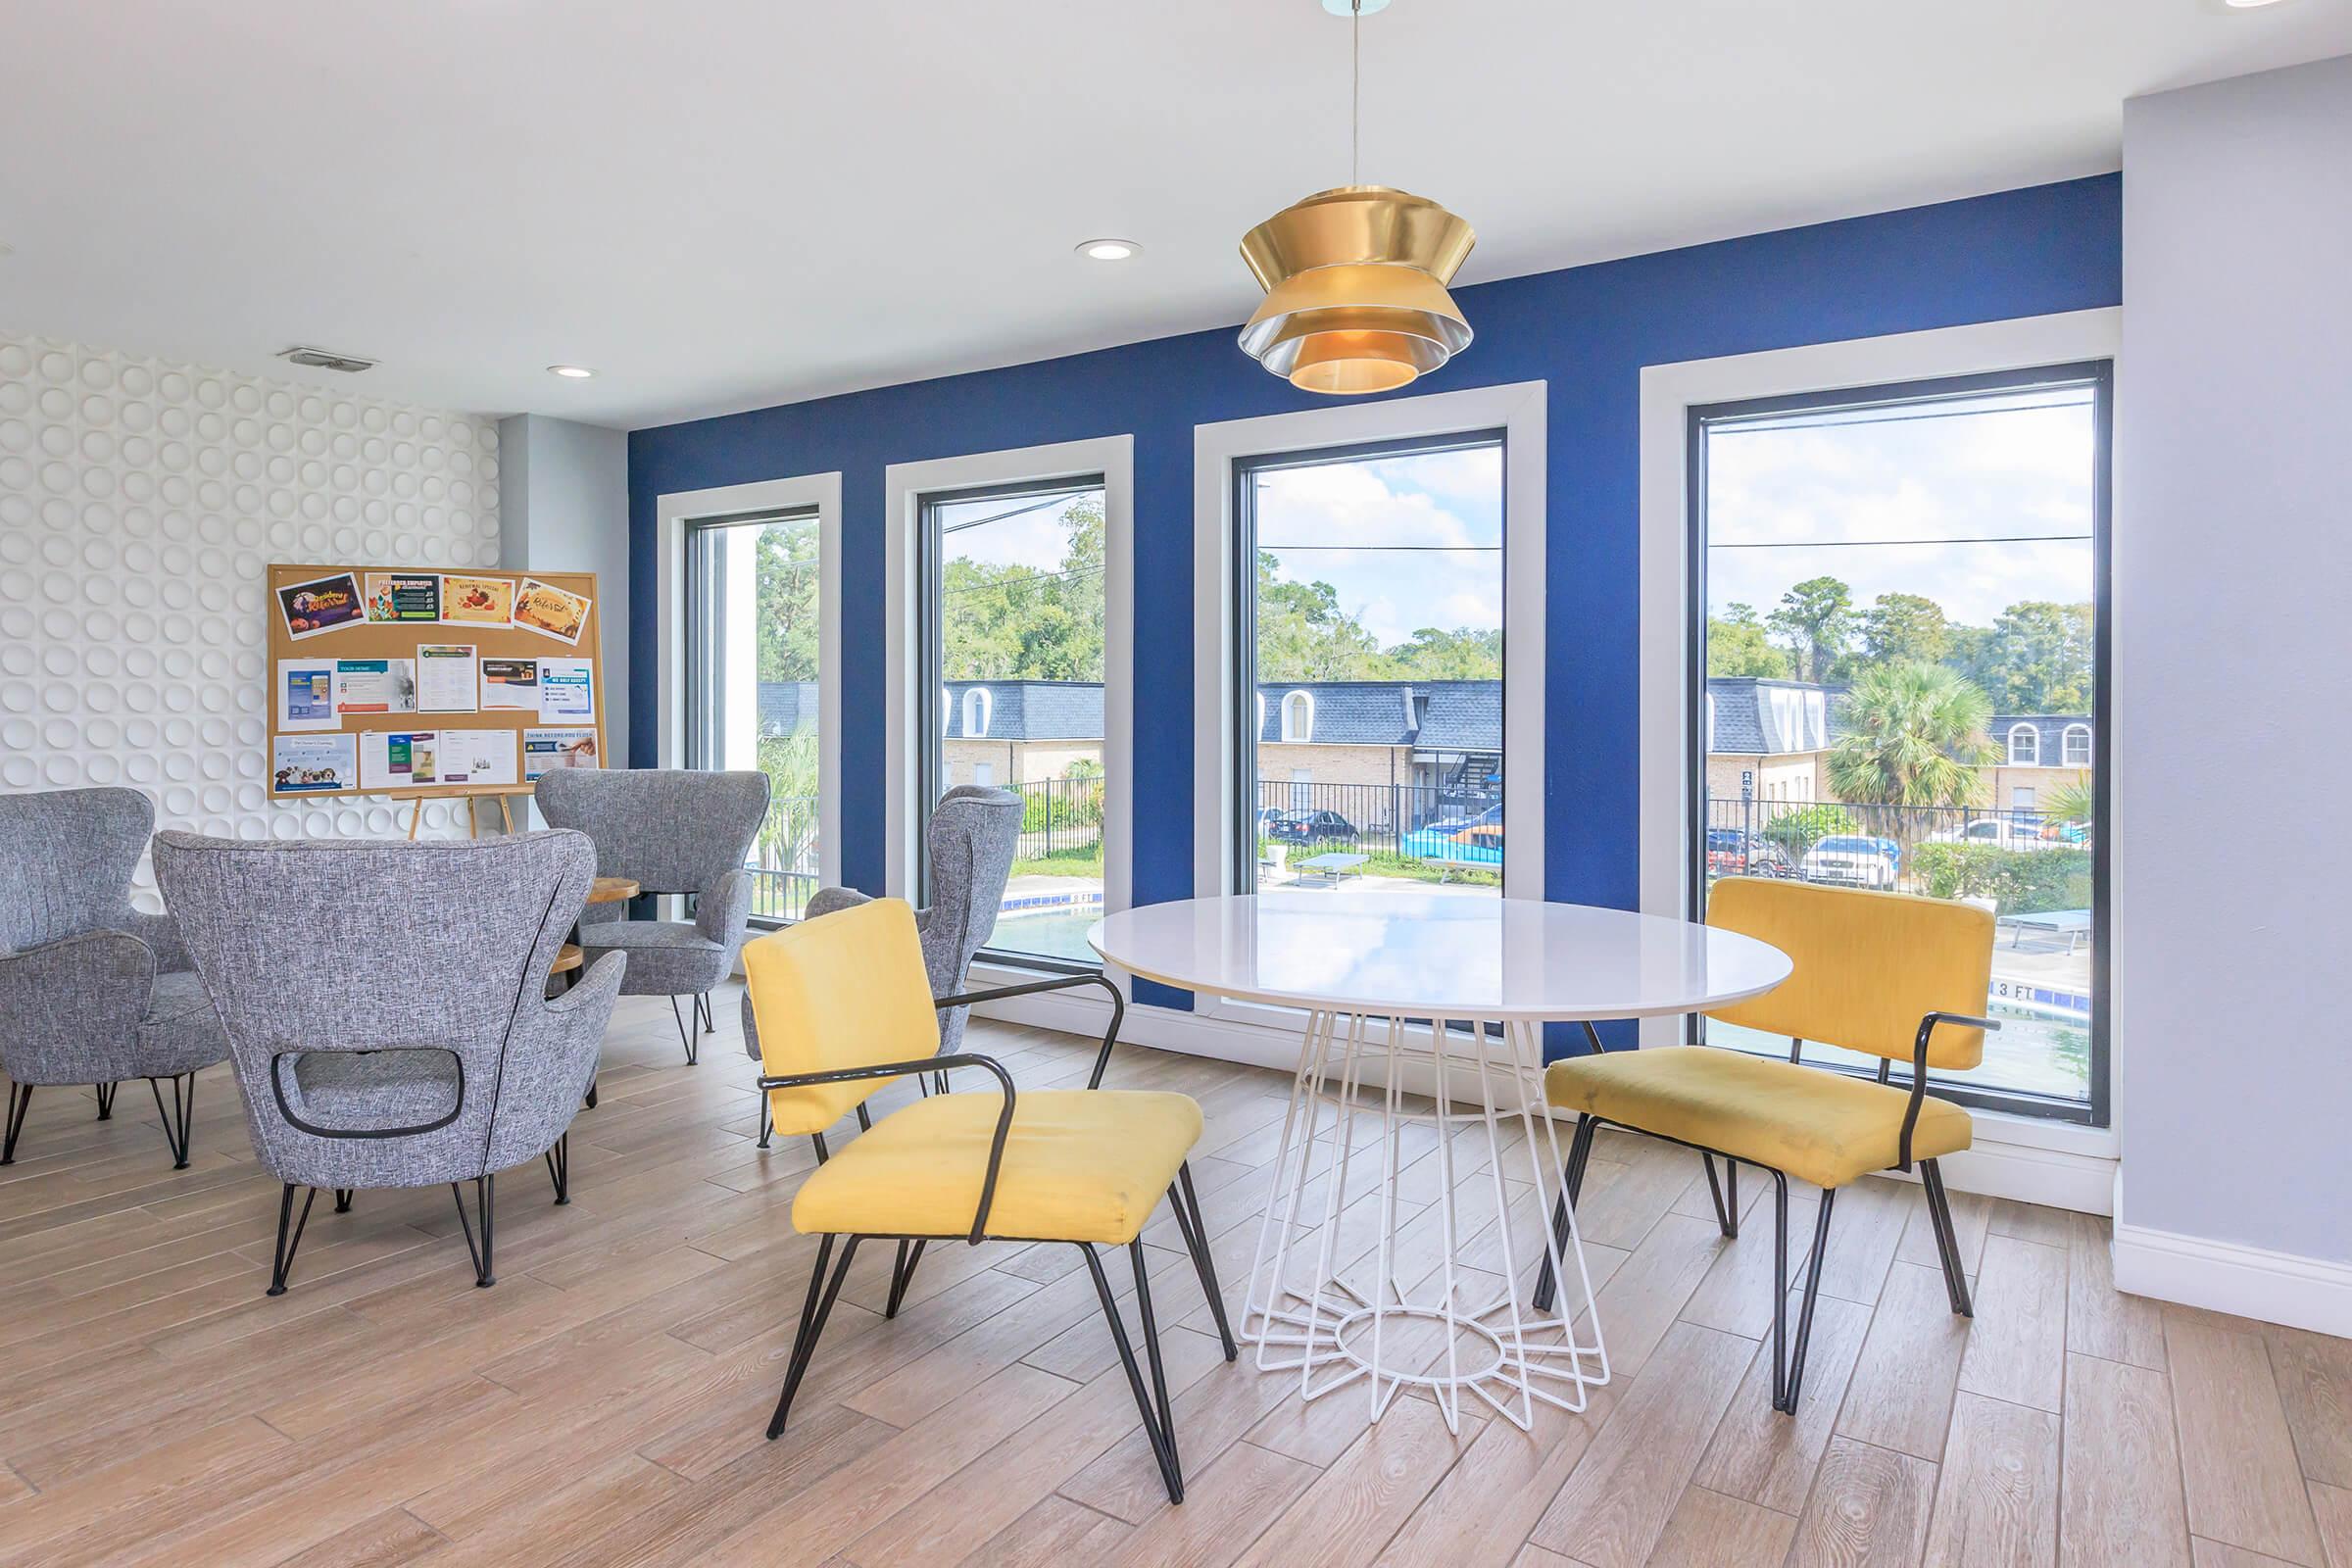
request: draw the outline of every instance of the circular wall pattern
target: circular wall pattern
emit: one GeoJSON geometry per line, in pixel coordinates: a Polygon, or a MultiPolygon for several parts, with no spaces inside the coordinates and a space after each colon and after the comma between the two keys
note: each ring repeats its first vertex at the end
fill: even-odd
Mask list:
{"type": "MultiPolygon", "coordinates": [[[[405,814],[368,797],[275,805],[266,795],[266,565],[269,561],[497,564],[496,422],[42,339],[0,334],[0,633],[11,645],[0,666],[0,790],[128,784],[156,802],[158,826],[252,839],[406,834],[405,814]],[[32,538],[35,515],[53,537],[32,538]]],[[[439,806],[425,813],[420,833],[447,835],[464,830],[457,816],[439,806]]],[[[160,907],[144,861],[133,887],[140,907],[160,907]]]]}

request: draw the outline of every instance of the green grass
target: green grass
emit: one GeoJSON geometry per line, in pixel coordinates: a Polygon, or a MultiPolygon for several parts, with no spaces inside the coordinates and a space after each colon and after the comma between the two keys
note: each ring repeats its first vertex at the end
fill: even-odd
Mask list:
{"type": "Polygon", "coordinates": [[[1103,844],[1099,840],[1094,844],[1042,857],[1017,858],[1012,863],[1010,876],[1038,875],[1102,878],[1104,874],[1103,844]]]}

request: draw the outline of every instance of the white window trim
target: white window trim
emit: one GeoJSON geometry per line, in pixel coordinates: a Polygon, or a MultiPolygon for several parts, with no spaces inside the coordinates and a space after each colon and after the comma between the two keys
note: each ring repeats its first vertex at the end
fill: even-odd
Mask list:
{"type": "MultiPolygon", "coordinates": [[[[1502,428],[1505,436],[1504,706],[1506,886],[1516,897],[1544,897],[1544,563],[1546,540],[1546,383],[1540,380],[1199,425],[1195,429],[1195,892],[1198,897],[1222,897],[1234,892],[1232,866],[1240,820],[1230,788],[1237,730],[1232,607],[1234,468],[1238,461],[1271,454],[1502,428]]],[[[1295,1038],[1301,1027],[1297,1017],[1275,1009],[1196,997],[1195,1016],[1256,1020],[1295,1038]]]]}
{"type": "Polygon", "coordinates": [[[987,738],[993,714],[993,697],[985,687],[973,686],[964,693],[962,738],[969,739],[987,738]]]}
{"type": "Polygon", "coordinates": [[[914,581],[922,497],[939,492],[1101,473],[1104,489],[1105,538],[1104,719],[1104,911],[1122,911],[1130,905],[1133,760],[1133,436],[1121,435],[889,466],[885,471],[886,565],[887,799],[886,892],[910,897],[916,834],[923,818],[915,770],[919,750],[914,730],[919,706],[914,699],[917,604],[914,581]]]}
{"type": "Polygon", "coordinates": [[[685,766],[686,578],[684,557],[688,524],[697,520],[756,512],[815,510],[819,531],[819,881],[828,886],[841,883],[841,474],[839,470],[657,496],[658,764],[672,768],[685,766]]]}
{"type": "MultiPolygon", "coordinates": [[[[1689,768],[1686,703],[1689,577],[1688,420],[1690,408],[1749,399],[1976,374],[2098,360],[2120,361],[2122,311],[2110,308],[1645,367],[1642,373],[1641,466],[1640,882],[1642,911],[1688,918],[1689,768]]],[[[2114,1160],[2122,1145],[2118,1128],[2097,1129],[1977,1110],[1978,1148],[1944,1163],[1952,1187],[2103,1213],[2112,1211],[2112,1184],[2090,1167],[2114,1160]]],[[[2111,1104],[2123,1106],[2127,1023],[2120,900],[2111,900],[2109,989],[2111,1104]]],[[[1642,1045],[1673,1044],[1681,1039],[1681,1019],[1646,1019],[1640,1028],[1642,1045]]],[[[2128,618],[2116,612],[2109,626],[2110,658],[2119,666],[2128,618]]],[[[2121,832],[2120,791],[2103,829],[2112,838],[2121,832]]]]}
{"type": "Polygon", "coordinates": [[[2039,729],[2033,724],[2020,722],[2010,727],[2005,737],[2006,766],[2040,766],[2039,752],[2039,729]],[[2021,735],[2029,740],[2034,751],[2031,757],[2020,757],[2019,742],[2021,735]]]}
{"type": "Polygon", "coordinates": [[[2067,767],[2090,767],[2093,761],[2092,735],[2090,726],[2082,724],[2071,724],[2062,729],[2060,765],[2067,767]],[[2079,734],[2082,741],[2082,755],[2078,761],[2075,753],[2075,739],[2079,734]]]}
{"type": "MultiPolygon", "coordinates": [[[[1312,694],[1302,690],[1294,689],[1285,693],[1280,706],[1280,723],[1278,729],[1281,744],[1312,744],[1314,725],[1314,702],[1312,694]],[[1303,727],[1294,725],[1292,717],[1296,701],[1305,704],[1305,723],[1303,727]]],[[[1262,720],[1258,730],[1262,734],[1262,720]]]]}

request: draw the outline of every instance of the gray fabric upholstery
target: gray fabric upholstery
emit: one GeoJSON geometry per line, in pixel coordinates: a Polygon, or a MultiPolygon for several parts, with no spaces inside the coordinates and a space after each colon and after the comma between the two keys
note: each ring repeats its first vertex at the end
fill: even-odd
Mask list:
{"type": "MultiPolygon", "coordinates": [[[[927,828],[932,903],[915,913],[933,996],[952,996],[963,990],[968,964],[992,933],[1017,847],[1023,809],[1020,798],[1010,793],[978,786],[956,786],[944,793],[927,828]]],[[[812,918],[868,902],[868,896],[849,889],[825,888],[810,897],[803,918],[812,918]]],[[[942,1054],[959,1051],[968,1008],[955,1008],[941,1014],[942,1054]]],[[[748,994],[740,1006],[747,1054],[757,1061],[760,1054],[753,1011],[748,994]]]]}
{"type": "Polygon", "coordinates": [[[168,915],[134,912],[129,904],[130,881],[152,826],[153,806],[135,790],[101,788],[0,797],[0,1065],[16,1083],[38,1086],[112,1083],[130,1078],[174,1076],[223,1060],[228,1049],[168,915]]]}
{"type": "Polygon", "coordinates": [[[604,952],[626,951],[632,956],[623,984],[623,994],[676,996],[709,991],[731,973],[748,925],[754,884],[745,864],[767,810],[770,785],[765,773],[751,771],[553,769],[540,777],[533,798],[544,819],[555,827],[580,829],[596,843],[597,874],[630,878],[648,894],[691,894],[697,897],[696,918],[690,922],[627,921],[616,905],[592,907],[580,928],[582,948],[591,960],[604,952]],[[648,925],[670,933],[660,938],[642,934],[648,925]]]}
{"type": "Polygon", "coordinates": [[[557,831],[466,842],[416,844],[394,841],[243,842],[166,832],[155,841],[156,871],[226,1033],[255,1152],[280,1181],[327,1189],[435,1186],[493,1173],[537,1156],[565,1132],[593,1076],[602,1040],[628,959],[616,954],[598,960],[556,1002],[543,1001],[550,967],[582,906],[595,865],[594,846],[579,833],[557,831]]]}

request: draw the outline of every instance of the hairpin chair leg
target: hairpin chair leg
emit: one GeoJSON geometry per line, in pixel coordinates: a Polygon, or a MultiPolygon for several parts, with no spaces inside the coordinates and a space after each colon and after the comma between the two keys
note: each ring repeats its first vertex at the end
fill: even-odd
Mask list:
{"type": "Polygon", "coordinates": [[[120,1084],[110,1082],[94,1085],[98,1107],[96,1119],[100,1121],[112,1120],[115,1098],[120,1084]]]}
{"type": "Polygon", "coordinates": [[[1183,1482],[1173,1441],[1164,1375],[1150,1298],[1148,1279],[1139,1239],[1131,1248],[1141,1316],[1154,1387],[1148,1391],[1099,1256],[1093,1244],[1078,1243],[1095,1284],[1144,1427],[1154,1453],[1171,1504],[1183,1502],[1183,1482]]]}
{"type": "Polygon", "coordinates": [[[1973,1318],[1973,1306],[1961,1260],[1947,1195],[1936,1159],[1921,1160],[1922,1183],[1926,1193],[1951,1309],[1957,1315],[1973,1318]]]}
{"type": "Polygon", "coordinates": [[[921,1240],[908,1241],[903,1238],[899,1243],[897,1254],[893,1267],[892,1280],[886,1304],[885,1318],[895,1318],[901,1306],[926,1244],[921,1240]]]}
{"type": "Polygon", "coordinates": [[[714,1019],[708,991],[697,994],[696,1003],[702,1032],[706,1034],[714,1033],[714,1019]]]}
{"type": "Polygon", "coordinates": [[[584,1107],[590,1109],[596,1108],[599,1101],[598,1085],[596,1080],[593,1076],[584,1097],[584,1107]]]}
{"type": "Polygon", "coordinates": [[[1237,1360],[1238,1352],[1208,1248],[1204,1224],[1187,1161],[1179,1167],[1179,1183],[1169,1189],[1171,1206],[1212,1313],[1227,1362],[1237,1360]]]}
{"type": "Polygon", "coordinates": [[[1724,1159],[1725,1171],[1721,1183],[1717,1177],[1714,1154],[1702,1151],[1702,1157],[1721,1233],[1726,1239],[1738,1239],[1740,1222],[1737,1177],[1738,1161],[1727,1154],[1724,1159]]]}
{"type": "Polygon", "coordinates": [[[1836,1193],[1835,1188],[1823,1189],[1793,1347],[1787,1345],[1788,1219],[1788,1177],[1774,1170],[1776,1221],[1775,1248],[1775,1286],[1773,1335],[1773,1408],[1793,1414],[1798,1399],[1836,1193]]]}
{"type": "Polygon", "coordinates": [[[760,1091],[759,1095],[760,1108],[760,1122],[757,1147],[763,1149],[771,1147],[773,1126],[770,1106],[766,1091],[760,1091]]]}
{"type": "Polygon", "coordinates": [[[152,1077],[148,1079],[168,1142],[174,1157],[174,1169],[188,1169],[195,1075],[192,1071],[171,1079],[173,1089],[172,1108],[168,1111],[165,1106],[159,1081],[152,1077]]]}
{"type": "Polygon", "coordinates": [[[356,1189],[337,1188],[333,1190],[334,1201],[333,1212],[344,1213],[351,1211],[356,1189]]]}
{"type": "Polygon", "coordinates": [[[568,1132],[566,1131],[543,1155],[555,1193],[554,1202],[558,1205],[568,1204],[568,1132]]]}
{"type": "Polygon", "coordinates": [[[5,1127],[4,1145],[0,1145],[0,1165],[13,1164],[14,1155],[32,1093],[32,1086],[18,1083],[12,1080],[10,1084],[8,1109],[5,1127]]]}
{"type": "Polygon", "coordinates": [[[1562,1176],[1562,1186],[1552,1213],[1553,1244],[1542,1259],[1532,1303],[1541,1312],[1551,1306],[1555,1291],[1555,1281],[1550,1258],[1553,1251],[1565,1253],[1570,1236],[1570,1206],[1577,1199],[1598,1126],[1590,1114],[1580,1114],[1562,1176]]]}
{"type": "Polygon", "coordinates": [[[469,1255],[475,1266],[477,1289],[495,1286],[493,1250],[494,1217],[494,1175],[485,1175],[474,1179],[476,1204],[480,1225],[479,1247],[475,1243],[474,1228],[468,1221],[463,1191],[459,1183],[451,1183],[469,1255]]]}
{"type": "Polygon", "coordinates": [[[696,1065],[698,1061],[698,1045],[696,1035],[678,1006],[678,998],[673,994],[668,999],[685,1053],[688,1066],[696,1065]]]}
{"type": "Polygon", "coordinates": [[[855,1254],[861,1237],[850,1234],[828,1281],[827,1266],[837,1237],[827,1234],[821,1239],[791,1357],[786,1381],[765,1434],[771,1442],[784,1431],[792,1403],[855,1254]]]}
{"type": "Polygon", "coordinates": [[[282,1185],[280,1209],[270,1284],[266,1294],[270,1298],[285,1294],[289,1271],[317,1194],[316,1188],[309,1189],[298,1217],[294,1214],[293,1205],[296,1184],[287,1183],[282,1185]]]}

